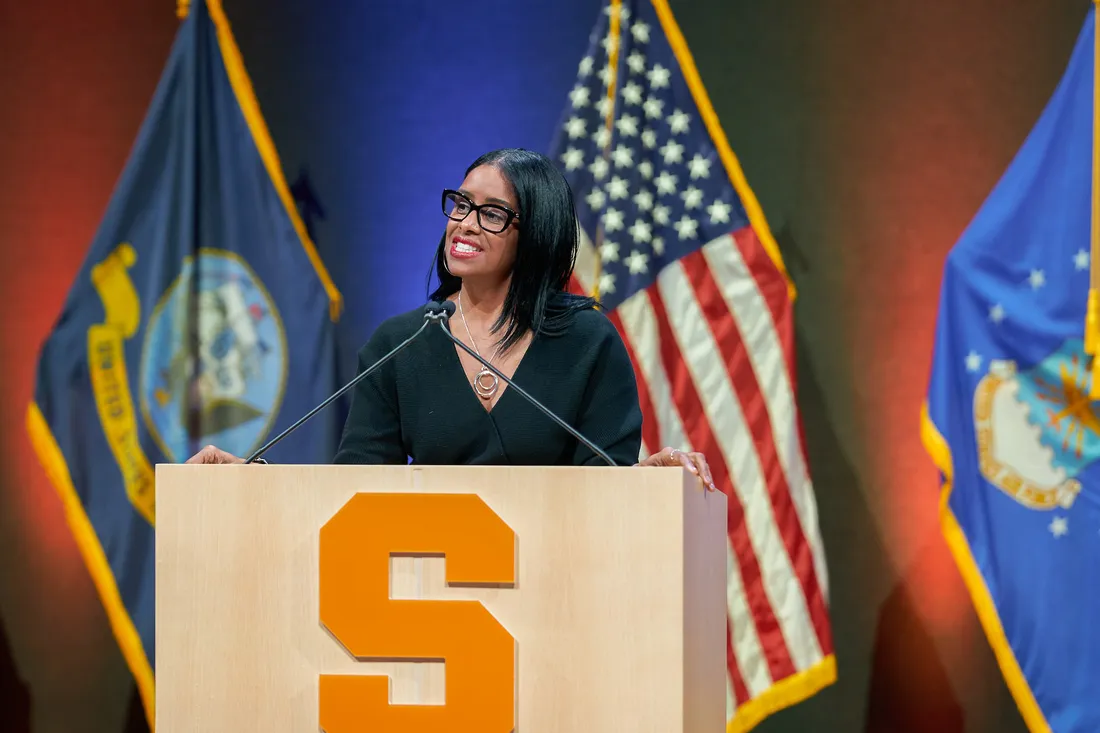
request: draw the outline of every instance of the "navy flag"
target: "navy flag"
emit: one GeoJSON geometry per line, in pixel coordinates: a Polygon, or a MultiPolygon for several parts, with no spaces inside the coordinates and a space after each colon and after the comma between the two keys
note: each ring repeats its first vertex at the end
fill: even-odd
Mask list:
{"type": "Polygon", "coordinates": [[[1088,15],[1063,78],[1026,141],[947,258],[942,285],[930,383],[922,421],[923,442],[942,473],[941,515],[944,531],[1008,685],[1031,732],[1083,733],[1100,730],[1100,511],[1100,413],[1097,408],[1096,320],[1087,316],[1098,279],[1098,221],[1094,115],[1096,34],[1094,8],[1088,15]]]}
{"type": "MultiPolygon", "coordinates": [[[[64,502],[67,516],[153,724],[154,617],[154,464],[182,462],[208,442],[238,455],[246,455],[337,389],[336,323],[342,300],[319,258],[296,209],[219,0],[196,1],[181,26],[149,110],[86,259],[40,355],[34,398],[27,415],[29,435],[44,467],[64,502]]],[[[273,454],[283,463],[326,463],[332,460],[341,429],[336,412],[280,444],[273,454]]]]}

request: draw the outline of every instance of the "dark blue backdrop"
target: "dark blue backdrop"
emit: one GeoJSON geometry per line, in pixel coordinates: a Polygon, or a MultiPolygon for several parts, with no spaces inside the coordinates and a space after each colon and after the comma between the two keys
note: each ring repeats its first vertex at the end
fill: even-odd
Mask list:
{"type": "Polygon", "coordinates": [[[439,191],[460,182],[466,166],[481,153],[497,147],[520,146],[547,152],[602,4],[600,0],[483,1],[473,5],[425,0],[386,3],[316,0],[307,4],[238,0],[225,6],[290,182],[304,169],[325,212],[314,228],[318,246],[346,300],[345,335],[350,345],[359,345],[384,318],[423,302],[428,265],[443,228],[439,191]]]}

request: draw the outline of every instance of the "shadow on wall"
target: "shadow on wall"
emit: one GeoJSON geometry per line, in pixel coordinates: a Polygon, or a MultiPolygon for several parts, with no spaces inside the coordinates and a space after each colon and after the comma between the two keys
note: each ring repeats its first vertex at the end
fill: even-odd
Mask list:
{"type": "Polygon", "coordinates": [[[865,733],[964,733],[964,712],[948,676],[946,667],[936,651],[935,639],[918,612],[907,577],[897,585],[881,607],[871,663],[871,672],[865,733]]]}
{"type": "MultiPolygon", "coordinates": [[[[971,610],[953,628],[938,629],[929,618],[921,593],[960,594],[962,582],[937,525],[932,528],[912,563],[904,569],[894,568],[866,489],[862,487],[827,406],[826,393],[853,394],[860,375],[857,365],[847,365],[839,380],[826,384],[813,369],[811,344],[803,329],[828,323],[820,318],[803,319],[796,314],[797,398],[804,426],[807,456],[819,510],[819,520],[829,568],[830,609],[838,668],[838,682],[804,702],[770,718],[757,728],[758,733],[792,733],[805,730],[875,733],[964,733],[968,716],[971,730],[995,730],[999,733],[1025,732],[971,610]]],[[[814,276],[809,259],[785,225],[774,232],[795,282],[814,276]]],[[[844,338],[839,331],[815,340],[815,345],[832,342],[843,349],[844,338]]],[[[827,304],[799,299],[795,309],[820,309],[827,304]]],[[[929,501],[936,501],[937,487],[928,486],[929,501]]]]}
{"type": "Polygon", "coordinates": [[[31,702],[29,690],[17,672],[4,625],[0,622],[0,729],[7,733],[31,733],[30,719],[31,702]]]}
{"type": "Polygon", "coordinates": [[[140,695],[135,684],[132,692],[128,709],[122,733],[150,733],[150,730],[140,695]]]}
{"type": "MultiPolygon", "coordinates": [[[[807,322],[796,316],[797,396],[804,427],[807,455],[819,510],[819,520],[829,568],[830,608],[838,668],[838,682],[803,703],[770,717],[756,729],[760,733],[791,733],[804,730],[876,733],[964,733],[964,709],[951,683],[930,629],[913,600],[912,580],[921,570],[916,566],[902,578],[893,567],[873,511],[827,410],[826,389],[852,393],[858,375],[854,368],[844,369],[845,384],[824,385],[813,369],[811,347],[801,325],[807,322]]],[[[809,262],[786,226],[774,232],[795,281],[808,275],[809,262]]],[[[821,305],[799,300],[796,308],[817,308],[821,305]]],[[[844,341],[838,332],[825,340],[844,341]]]]}
{"type": "MultiPolygon", "coordinates": [[[[851,464],[828,413],[826,391],[811,363],[811,349],[802,330],[803,319],[797,315],[798,309],[819,307],[800,298],[796,304],[796,390],[803,425],[809,469],[814,485],[829,574],[829,602],[838,669],[837,682],[806,701],[770,717],[756,728],[756,733],[790,733],[807,730],[824,730],[849,733],[864,730],[867,689],[871,683],[868,661],[872,654],[877,610],[890,589],[892,571],[885,546],[851,464]]],[[[808,263],[786,226],[773,231],[796,284],[808,263]]],[[[833,385],[828,388],[849,390],[847,385],[833,385]]],[[[896,683],[904,687],[904,679],[896,683]]]]}

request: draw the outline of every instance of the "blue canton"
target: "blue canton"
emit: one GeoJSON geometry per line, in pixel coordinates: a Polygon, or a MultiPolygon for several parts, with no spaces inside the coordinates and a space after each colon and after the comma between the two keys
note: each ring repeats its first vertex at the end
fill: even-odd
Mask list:
{"type": "Polygon", "coordinates": [[[609,61],[616,42],[611,36],[611,8],[607,8],[593,31],[587,55],[583,59],[551,152],[573,189],[580,226],[597,248],[601,265],[597,289],[603,305],[612,310],[635,293],[652,285],[663,268],[715,239],[748,225],[747,215],[724,168],[651,2],[622,2],[617,62],[613,70],[609,61]],[[609,87],[614,89],[613,122],[608,129],[609,87]]]}

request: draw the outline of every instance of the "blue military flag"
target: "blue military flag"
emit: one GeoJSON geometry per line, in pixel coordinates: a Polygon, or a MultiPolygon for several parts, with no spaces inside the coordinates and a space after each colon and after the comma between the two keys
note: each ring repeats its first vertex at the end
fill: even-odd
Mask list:
{"type": "MultiPolygon", "coordinates": [[[[64,503],[68,518],[153,724],[154,616],[154,464],[183,461],[208,442],[244,456],[335,390],[338,373],[335,323],[342,302],[299,217],[219,0],[196,1],[180,29],[143,125],[82,267],[40,355],[34,398],[26,420],[33,445],[64,503]]],[[[317,422],[272,451],[284,463],[330,462],[341,427],[336,419],[317,422]]]]}
{"type": "Polygon", "coordinates": [[[969,588],[979,616],[1029,730],[1077,733],[1100,730],[1100,443],[1100,421],[1093,396],[1096,322],[1086,317],[1090,295],[1090,268],[1097,268],[1095,229],[1090,242],[1090,214],[1096,217],[1094,173],[1095,13],[1092,9],[1081,32],[1064,77],[1021,149],[946,260],[930,382],[922,424],[923,441],[943,475],[941,506],[945,536],[969,588]]]}

